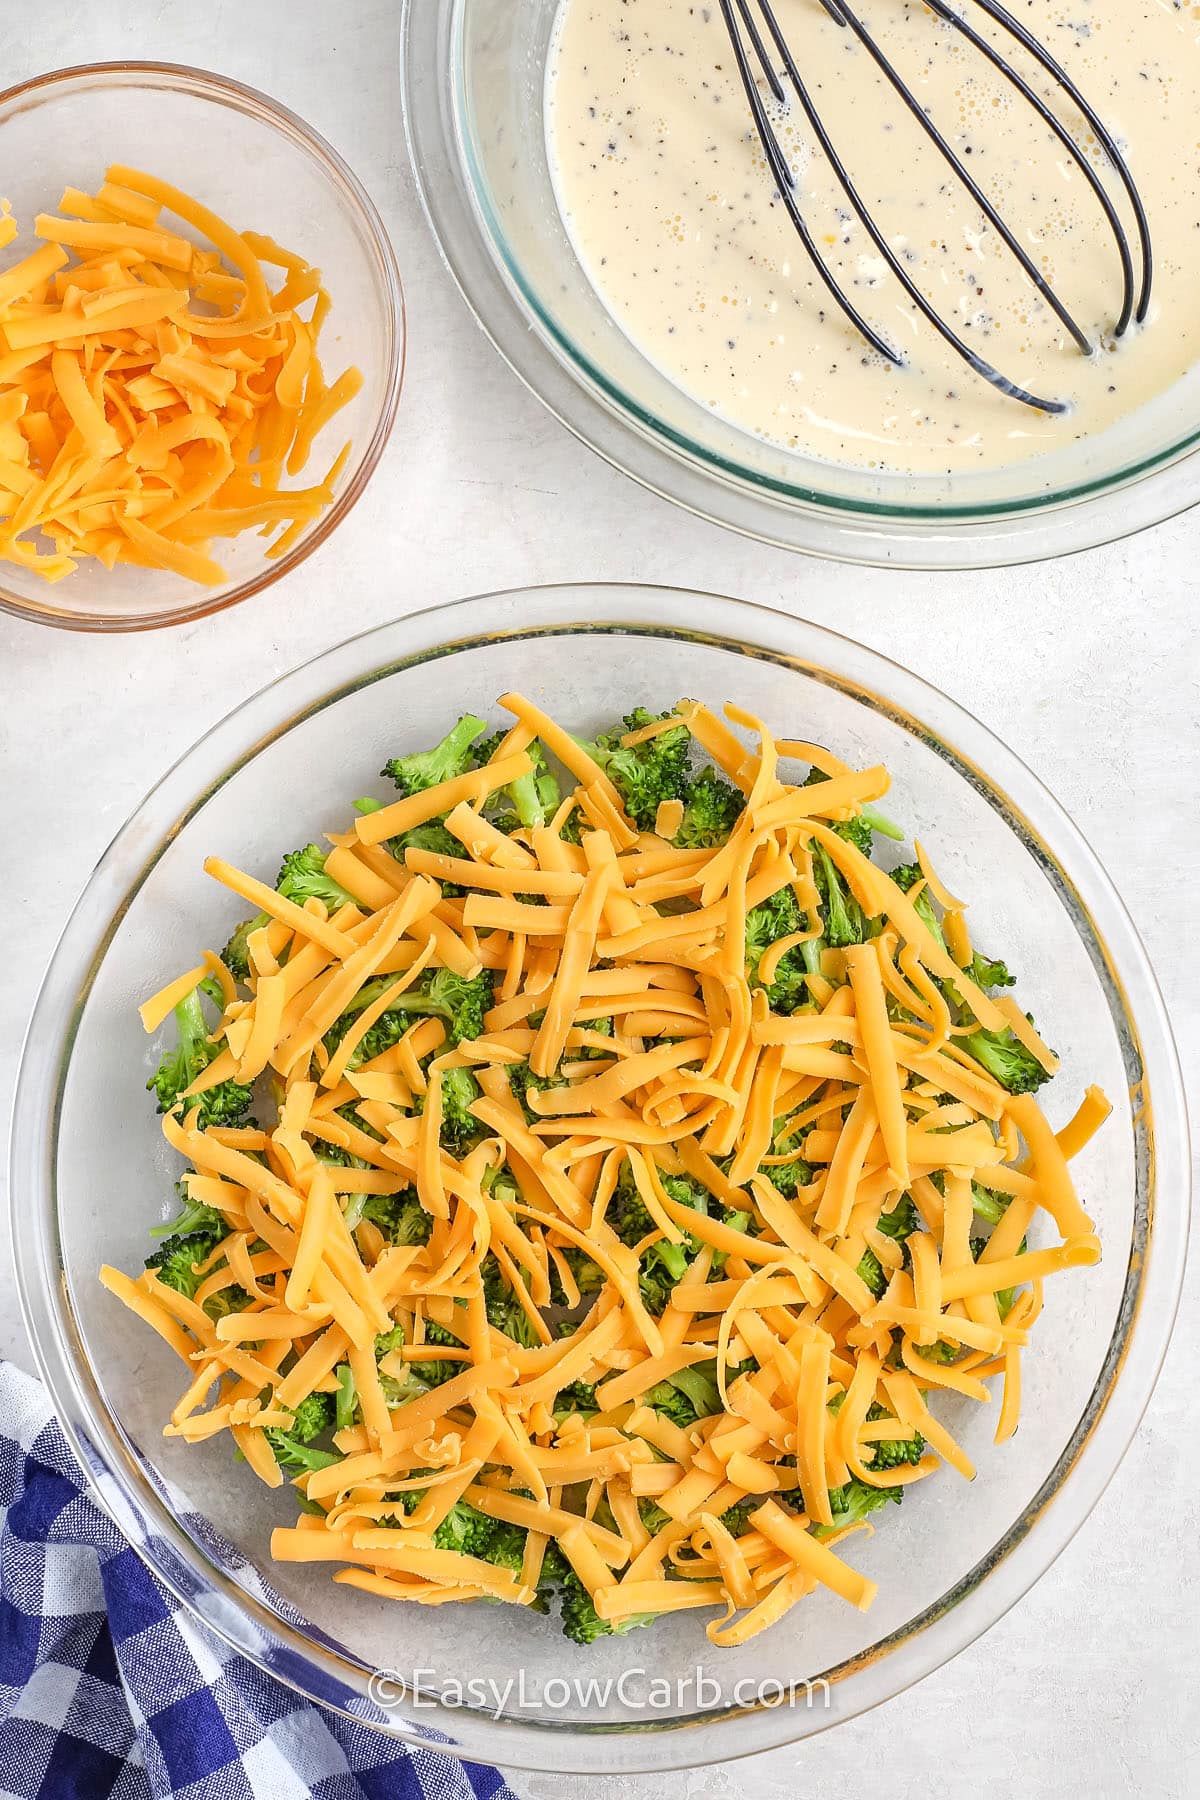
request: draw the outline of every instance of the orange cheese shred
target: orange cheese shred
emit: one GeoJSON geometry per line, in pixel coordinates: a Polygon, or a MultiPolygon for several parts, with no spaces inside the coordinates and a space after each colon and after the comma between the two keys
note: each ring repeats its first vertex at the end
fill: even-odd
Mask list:
{"type": "MultiPolygon", "coordinates": [[[[350,368],[327,385],[321,372],[317,344],[328,308],[318,271],[285,251],[286,280],[272,293],[250,235],[239,234],[199,201],[141,171],[114,165],[94,196],[69,187],[62,196],[62,216],[39,213],[32,226],[42,245],[0,273],[0,409],[15,401],[27,423],[0,461],[0,558],[56,582],[85,562],[151,568],[211,587],[227,580],[227,570],[211,552],[212,540],[258,532],[268,559],[285,553],[333,501],[346,463],[343,450],[323,479],[307,487],[284,485],[299,476],[325,427],[362,386],[360,372],[350,368]],[[161,214],[173,215],[183,230],[163,224],[161,214]]],[[[17,240],[17,221],[0,213],[0,249],[17,240]]]]}

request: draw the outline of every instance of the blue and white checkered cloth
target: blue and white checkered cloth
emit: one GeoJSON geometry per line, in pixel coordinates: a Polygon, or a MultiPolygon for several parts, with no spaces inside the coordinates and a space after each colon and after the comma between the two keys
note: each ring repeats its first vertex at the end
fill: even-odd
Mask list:
{"type": "Polygon", "coordinates": [[[495,1800],[515,1800],[497,1771],[414,1749],[302,1699],[204,1630],[158,1582],[87,1491],[40,1385],[8,1364],[0,1364],[0,1800],[495,1800]]]}

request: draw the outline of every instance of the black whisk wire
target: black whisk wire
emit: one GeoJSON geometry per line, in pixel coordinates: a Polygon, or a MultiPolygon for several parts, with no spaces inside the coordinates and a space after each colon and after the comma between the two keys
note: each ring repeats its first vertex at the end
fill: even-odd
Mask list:
{"type": "MultiPolygon", "coordinates": [[[[922,292],[866,207],[827,130],[769,0],[754,0],[810,127],[852,208],[886,264],[924,318],[967,365],[1007,397],[1047,413],[1063,413],[1064,403],[1038,397],[1008,378],[965,343],[922,292]]],[[[816,272],[849,320],[873,349],[897,365],[905,360],[867,323],[820,256],[796,196],[794,175],[762,100],[737,20],[740,16],[759,66],[776,103],[785,104],[785,95],[748,0],[718,0],[759,139],[787,212],[816,272]]],[[[915,97],[899,73],[846,0],[818,0],[830,18],[856,36],[1082,352],[1093,354],[1093,345],[915,97]]],[[[944,0],[924,0],[932,13],[961,33],[1029,102],[1082,169],[1114,235],[1123,275],[1123,302],[1114,335],[1123,336],[1133,314],[1135,283],[1132,251],[1118,212],[1085,152],[1018,71],[944,0]]],[[[1047,50],[995,0],[974,0],[998,25],[1016,39],[1054,79],[1090,125],[1130,199],[1137,223],[1144,272],[1135,316],[1142,322],[1149,308],[1153,264],[1148,222],[1135,182],[1110,133],[1073,82],[1047,50]]]]}
{"type": "MultiPolygon", "coordinates": [[[[1062,402],[1041,398],[1010,380],[964,341],[924,295],[863,202],[852,179],[831,138],[767,0],[760,0],[763,14],[789,78],[812,129],[845,194],[882,258],[927,322],[978,375],[1006,396],[1050,414],[1066,411],[1062,402]]],[[[892,361],[900,363],[904,360],[893,351],[888,351],[892,361]]],[[[749,0],[738,0],[739,10],[745,12],[749,0]]]]}
{"type": "Polygon", "coordinates": [[[972,0],[976,5],[1005,30],[1030,54],[1064,91],[1091,128],[1127,195],[1136,219],[1143,269],[1142,282],[1135,316],[1138,324],[1144,323],[1148,314],[1152,293],[1154,266],[1153,250],[1149,224],[1143,201],[1126,159],[1105,123],[1061,65],[1041,42],[997,0],[972,0]]]}
{"type": "MultiPolygon", "coordinates": [[[[924,0],[932,12],[967,39],[985,58],[1022,96],[1054,134],[1080,169],[1103,211],[1114,236],[1122,270],[1123,295],[1121,308],[1113,335],[1118,339],[1125,334],[1132,319],[1135,296],[1135,278],[1132,252],[1124,226],[1113,202],[1090,159],[1067,128],[1015,67],[944,0],[924,0]]],[[[1087,118],[1090,109],[1073,83],[1059,70],[1070,97],[1087,118]]],[[[1119,172],[1123,171],[1130,193],[1136,195],[1132,180],[1119,157],[1113,157],[1119,172]]]]}
{"type": "MultiPolygon", "coordinates": [[[[768,118],[732,9],[732,0],[719,0],[759,140],[786,210],[815,271],[839,307],[872,349],[891,362],[899,365],[903,359],[867,321],[844,292],[818,252],[796,198],[794,177],[778,137],[768,118]]],[[[755,30],[749,33],[757,55],[782,103],[786,98],[771,67],[759,33],[755,30]]],[[[740,12],[746,13],[746,0],[737,0],[740,12]]]]}

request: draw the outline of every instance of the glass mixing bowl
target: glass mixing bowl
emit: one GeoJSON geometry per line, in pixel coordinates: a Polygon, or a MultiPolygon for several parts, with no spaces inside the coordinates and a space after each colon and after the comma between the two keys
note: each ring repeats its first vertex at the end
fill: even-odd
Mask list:
{"type": "Polygon", "coordinates": [[[4,262],[29,254],[35,214],[57,211],[64,187],[96,189],[112,161],[140,167],[182,188],[240,229],[263,232],[321,269],[333,307],[320,340],[328,378],[355,364],[365,377],[359,393],[317,436],[308,468],[284,486],[303,486],[322,478],[347,439],[352,452],[334,486],[334,499],[285,553],[269,560],[264,540],[254,531],[214,542],[214,556],[228,574],[218,587],[201,586],[177,574],[83,561],[71,575],[53,584],[24,569],[0,561],[0,609],[44,623],[82,630],[136,630],[199,618],[262,591],[300,564],[330,536],[360,497],[382,454],[396,416],[404,369],[405,319],[399,272],[383,222],[362,185],[331,145],[287,108],[237,81],[182,66],[124,62],[59,70],[0,93],[0,157],[4,190],[22,234],[4,262]]]}
{"type": "Polygon", "coordinates": [[[797,619],[735,601],[653,588],[584,586],[504,593],[427,612],[352,640],[271,686],[219,725],[163,779],[104,855],[55,952],[30,1030],[16,1097],[11,1188],[17,1276],[34,1350],[70,1439],[112,1512],[155,1569],[217,1633],[304,1693],[460,1754],[528,1768],[627,1770],[702,1764],[802,1738],[898,1693],[989,1627],[1047,1567],[1093,1506],[1138,1422],[1167,1341],[1183,1269],[1187,1214],[1186,1132],[1177,1063],[1154,979],[1121,903],[1079,833],[1016,756],[951,701],[881,656],[797,619]],[[887,809],[922,835],[950,889],[978,897],[971,928],[1008,957],[1065,1065],[1047,1104],[1056,1123],[1068,1116],[1087,1081],[1099,1081],[1114,1100],[1115,1115],[1074,1166],[1105,1245],[1102,1265],[1054,1280],[1025,1365],[1026,1403],[1017,1440],[997,1450],[989,1410],[950,1399],[950,1421],[980,1469],[971,1487],[949,1472],[922,1484],[850,1558],[881,1585],[866,1616],[821,1593],[739,1651],[714,1651],[693,1614],[579,1651],[548,1620],[500,1606],[405,1608],[333,1584],[323,1566],[270,1566],[268,1532],[295,1515],[287,1494],[267,1490],[219,1443],[187,1449],[161,1429],[183,1385],[178,1360],[97,1283],[100,1263],[140,1268],[150,1226],[172,1212],[174,1168],[143,1085],[157,1056],[138,1021],[137,1003],[232,927],[231,901],[200,866],[216,852],[269,879],[283,850],[345,820],[350,796],[372,790],[385,757],[440,736],[448,717],[469,708],[494,717],[495,696],[514,686],[589,733],[640,698],[657,705],[690,694],[717,706],[732,697],[785,733],[830,744],[857,766],[885,761],[894,776],[887,809]],[[606,1702],[553,1684],[628,1676],[606,1702]],[[411,1692],[370,1680],[376,1669],[399,1671],[411,1692]],[[520,1682],[499,1707],[485,1683],[520,1682]],[[670,1701],[647,1690],[649,1672],[670,1684],[670,1701]]]}
{"type": "Polygon", "coordinates": [[[546,66],[559,0],[442,0],[405,0],[402,65],[411,153],[427,212],[452,273],[487,334],[527,385],[568,427],[606,459],[661,495],[726,526],[784,546],[850,561],[911,567],[966,568],[1035,560],[1095,546],[1161,521],[1200,500],[1200,368],[1107,432],[1029,463],[948,478],[885,476],[826,463],[777,448],[735,427],[676,387],[618,328],[592,288],[561,220],[548,161],[543,106],[546,66]]]}

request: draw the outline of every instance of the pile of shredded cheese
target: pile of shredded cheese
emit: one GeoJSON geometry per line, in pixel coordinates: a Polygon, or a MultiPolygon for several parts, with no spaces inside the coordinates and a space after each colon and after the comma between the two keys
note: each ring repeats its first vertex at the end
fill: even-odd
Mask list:
{"type": "Polygon", "coordinates": [[[265,1483],[283,1481],[264,1434],[349,1362],[362,1420],[334,1438],[343,1459],[298,1478],[308,1510],[272,1541],[277,1559],[338,1563],[334,1579],[385,1596],[435,1604],[481,1596],[530,1604],[548,1545],[556,1543],[607,1623],[688,1608],[716,1609],[707,1636],[740,1645],[820,1585],[866,1609],[876,1586],[842,1558],[828,1493],[853,1478],[876,1488],[919,1480],[945,1462],[969,1479],[973,1464],[931,1405],[943,1396],[989,1403],[988,1377],[1003,1378],[996,1440],[1018,1424],[1021,1359],[1048,1275],[1099,1260],[1100,1246],[1067,1167],[1109,1111],[1095,1088],[1057,1135],[1032,1096],[1011,1097],[960,1047],[939,984],[950,980],[980,1028],[1011,1027],[1050,1069],[1055,1061],[1017,1007],[974,986],[963,909],[920,858],[958,960],[942,948],[897,883],[830,827],[887,789],[886,770],[854,771],[811,744],[778,742],[749,714],[682,701],[674,718],[747,798],[729,841],[713,851],[673,849],[677,802],[662,807],[656,834],[634,829],[613,783],[587,751],[524,697],[503,697],[514,724],[485,767],[381,808],[330,840],[329,873],[358,900],[330,917],[315,899],[301,907],[214,857],[206,871],[271,918],[251,937],[248,999],[212,952],[142,1009],[151,1031],[206,972],[224,986],[223,1051],[189,1091],[269,1075],[279,1103],[274,1129],[197,1128],[196,1117],[166,1116],[164,1134],[190,1165],[189,1196],[219,1209],[229,1226],[193,1301],[146,1274],[101,1276],[189,1364],[190,1378],[166,1431],[194,1443],[226,1430],[265,1483]],[[824,952],[807,1011],[777,1016],[746,977],[746,912],[788,884],[820,934],[812,849],[821,844],[880,933],[867,944],[824,952]],[[438,1019],[420,1018],[394,1048],[348,1072],[355,1045],[396,995],[431,968],[495,972],[495,1001],[481,1038],[448,1048],[438,1019]],[[638,1258],[605,1221],[625,1161],[659,1238],[702,1242],[659,1318],[641,1302],[638,1258]],[[536,738],[578,782],[551,825],[505,836],[482,816],[486,798],[527,770],[536,738]],[[432,1535],[458,1499],[529,1532],[519,1573],[433,1544],[432,1535]],[[347,1193],[393,1194],[412,1186],[434,1222],[427,1246],[391,1246],[372,1224],[346,1224],[347,1193]],[[715,1357],[723,1407],[687,1431],[642,1403],[653,1384],[715,1357]],[[472,1068],[484,1095],[472,1109],[488,1135],[459,1162],[439,1144],[440,1082],[454,1066],[472,1068]],[[451,1359],[453,1378],[398,1407],[388,1407],[372,1346],[398,1321],[406,1340],[390,1361],[451,1359]],[[488,1252],[499,1259],[537,1340],[526,1348],[488,1324],[478,1271],[488,1252]],[[570,1336],[546,1319],[553,1284],[578,1302],[570,1248],[598,1264],[604,1287],[570,1336]],[[789,1200],[763,1174],[780,1120],[817,1173],[789,1200]],[[672,1201],[662,1178],[684,1172],[753,1225],[744,1231],[672,1201]],[[443,815],[460,855],[409,849],[401,867],[385,841],[443,815]],[[1010,1203],[977,1260],[970,1245],[973,1177],[1010,1203]],[[907,1257],[877,1221],[905,1193],[921,1214],[907,1257]],[[873,1470],[876,1443],[920,1433],[927,1449],[914,1466],[873,1470]],[[360,988],[392,977],[331,1053],[322,1041],[360,988]],[[574,1382],[596,1383],[596,1415],[554,1414],[560,1391],[574,1382]],[[251,1304],[212,1323],[202,1301],[237,1282],[251,1304]],[[531,1126],[507,1070],[521,1064],[563,1085],[528,1089],[531,1126]],[[814,762],[830,779],[801,787],[780,776],[781,756],[814,762]],[[888,1278],[878,1299],[856,1272],[869,1246],[888,1278]],[[506,1203],[484,1177],[505,1159],[519,1197],[506,1203]],[[460,1351],[426,1343],[428,1324],[453,1325],[460,1351]],[[747,1500],[748,1529],[735,1538],[720,1516],[747,1500]],[[317,1154],[334,1144],[367,1167],[334,1167],[317,1154]],[[650,1498],[667,1521],[651,1532],[638,1503],[650,1498]],[[559,835],[572,812],[583,825],[578,845],[559,835]],[[938,1361],[923,1353],[941,1340],[963,1354],[938,1361]],[[1018,1254],[1032,1227],[1055,1240],[1018,1254]],[[415,1511],[398,1518],[400,1496],[421,1490],[415,1511]],[[995,1294],[1016,1287],[1016,1301],[1002,1318],[995,1294]]]}
{"type": "MultiPolygon", "coordinates": [[[[323,479],[302,488],[283,485],[305,468],[316,436],[362,387],[361,373],[351,368],[327,385],[317,344],[331,305],[319,270],[265,236],[234,230],[198,201],[143,171],[114,165],[95,195],[67,188],[57,216],[38,215],[33,228],[42,245],[0,274],[0,559],[56,582],[86,560],[169,571],[208,586],[225,581],[225,571],[211,554],[212,542],[252,530],[274,539],[265,555],[282,557],[330,502],[351,447],[347,443],[323,479]],[[198,243],[160,222],[164,210],[195,233],[198,243]],[[263,265],[283,271],[274,291],[263,265]]],[[[6,205],[0,220],[0,248],[14,242],[18,228],[6,205]]]]}

